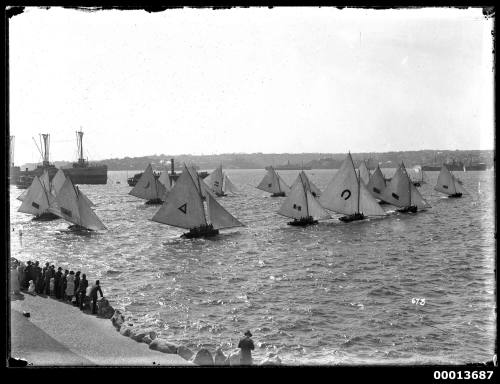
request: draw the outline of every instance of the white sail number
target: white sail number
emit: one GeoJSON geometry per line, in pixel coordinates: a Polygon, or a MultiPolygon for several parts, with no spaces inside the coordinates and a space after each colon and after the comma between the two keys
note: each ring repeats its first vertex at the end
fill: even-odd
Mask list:
{"type": "Polygon", "coordinates": [[[412,304],[418,305],[422,305],[421,306],[425,305],[425,298],[412,298],[412,304]]]}

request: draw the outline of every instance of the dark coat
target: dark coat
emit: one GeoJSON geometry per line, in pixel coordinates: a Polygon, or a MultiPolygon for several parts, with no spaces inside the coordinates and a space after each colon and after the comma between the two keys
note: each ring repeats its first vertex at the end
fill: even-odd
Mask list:
{"type": "Polygon", "coordinates": [[[86,292],[86,290],[88,286],[88,280],[86,279],[81,279],[79,285],[78,291],[83,293],[84,295],[86,292]]]}
{"type": "Polygon", "coordinates": [[[254,344],[251,338],[249,337],[245,337],[239,341],[238,348],[242,349],[241,350],[240,364],[252,364],[252,361],[251,350],[254,350],[254,344]]]}
{"type": "Polygon", "coordinates": [[[103,296],[103,294],[100,285],[95,285],[91,287],[90,295],[88,295],[92,298],[97,298],[97,293],[99,292],[102,298],[103,296]]]}

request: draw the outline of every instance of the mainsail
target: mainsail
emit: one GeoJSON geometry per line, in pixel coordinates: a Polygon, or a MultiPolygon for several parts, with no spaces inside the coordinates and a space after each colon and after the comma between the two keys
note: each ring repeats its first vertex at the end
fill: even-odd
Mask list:
{"type": "Polygon", "coordinates": [[[207,206],[209,222],[213,225],[214,229],[219,229],[236,227],[245,226],[234,217],[223,207],[217,202],[217,200],[210,195],[208,195],[207,200],[207,206]]]}
{"type": "Polygon", "coordinates": [[[449,195],[453,195],[459,193],[466,194],[467,192],[463,187],[459,181],[448,169],[444,164],[441,169],[440,173],[438,177],[436,186],[434,188],[435,190],[449,195]]]}
{"type": "Polygon", "coordinates": [[[223,185],[224,177],[222,169],[222,165],[219,165],[204,181],[215,194],[222,195],[223,193],[223,185]]]}
{"type": "Polygon", "coordinates": [[[379,166],[378,165],[376,169],[374,172],[370,177],[367,187],[370,193],[376,198],[383,201],[382,194],[386,187],[386,181],[381,171],[379,166]]]}
{"type": "Polygon", "coordinates": [[[304,219],[310,217],[317,219],[325,219],[330,218],[330,216],[311,193],[311,191],[305,181],[307,177],[303,178],[299,174],[299,182],[294,183],[294,185],[290,193],[283,203],[278,211],[280,215],[296,219],[304,219]]]}
{"type": "Polygon", "coordinates": [[[363,160],[360,164],[358,168],[359,170],[359,174],[361,179],[366,185],[369,183],[370,177],[370,173],[368,169],[365,161],[363,160]]]}
{"type": "Polygon", "coordinates": [[[278,193],[285,193],[287,196],[290,192],[290,188],[276,172],[273,167],[270,167],[266,174],[257,187],[259,189],[268,192],[277,194],[278,193]]]}
{"type": "Polygon", "coordinates": [[[167,191],[171,189],[172,185],[170,177],[167,170],[166,170],[162,172],[161,171],[160,177],[159,175],[158,181],[165,187],[167,191]]]}
{"type": "Polygon", "coordinates": [[[147,168],[141,176],[137,183],[134,187],[128,194],[150,201],[151,200],[160,200],[165,197],[166,190],[165,186],[160,182],[157,179],[154,175],[151,164],[148,164],[147,168]]]}
{"type": "Polygon", "coordinates": [[[104,225],[82,196],[78,188],[74,186],[70,179],[67,177],[59,192],[55,198],[55,206],[49,207],[49,211],[76,225],[92,230],[99,230],[106,229],[105,225],[104,225]]]}
{"type": "MultiPolygon", "coordinates": [[[[52,179],[50,183],[50,194],[55,197],[58,193],[64,183],[66,179],[66,177],[64,173],[61,169],[58,169],[58,170],[52,179]]],[[[95,206],[95,205],[81,190],[80,192],[81,198],[84,199],[89,206],[95,206]]],[[[48,178],[48,173],[47,176],[48,178]]]]}
{"type": "Polygon", "coordinates": [[[369,192],[364,184],[357,175],[351,155],[349,153],[337,173],[331,181],[319,199],[320,204],[325,208],[341,214],[350,215],[361,213],[368,216],[372,216],[385,215],[385,211],[381,208],[374,198],[369,192]]]}
{"type": "Polygon", "coordinates": [[[291,191],[297,184],[302,183],[306,189],[307,190],[311,191],[312,195],[318,198],[321,194],[321,192],[317,186],[309,180],[305,172],[302,170],[299,174],[294,182],[291,187],[291,191]]]}
{"type": "Polygon", "coordinates": [[[39,177],[35,176],[30,186],[27,191],[26,195],[22,201],[22,203],[18,210],[19,212],[31,214],[37,216],[39,216],[48,211],[52,201],[49,201],[49,196],[39,177]]]}

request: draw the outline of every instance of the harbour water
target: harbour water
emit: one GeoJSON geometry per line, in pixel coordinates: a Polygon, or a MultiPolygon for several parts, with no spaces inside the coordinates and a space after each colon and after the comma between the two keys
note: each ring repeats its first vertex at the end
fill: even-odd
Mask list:
{"type": "MultiPolygon", "coordinates": [[[[87,274],[91,281],[100,279],[104,294],[114,307],[125,311],[136,324],[148,324],[165,338],[195,350],[205,346],[213,351],[220,345],[225,352],[235,348],[244,331],[250,328],[256,341],[255,360],[262,360],[271,352],[277,353],[285,364],[458,364],[491,360],[494,353],[496,330],[494,172],[484,171],[456,172],[470,194],[458,199],[450,199],[433,190],[439,172],[426,172],[429,182],[418,189],[433,208],[414,214],[392,213],[386,218],[344,223],[335,219],[305,228],[286,226],[288,219],[275,214],[284,198],[274,198],[255,188],[266,172],[261,170],[224,170],[240,191],[238,195],[219,198],[219,203],[247,226],[223,231],[216,239],[179,239],[182,230],[150,221],[159,206],[146,206],[143,200],[130,196],[126,178],[136,172],[109,171],[107,185],[80,185],[81,190],[97,205],[93,209],[109,229],[87,236],[76,235],[66,230],[69,224],[64,221],[34,222],[29,215],[17,212],[21,202],[15,198],[23,191],[10,185],[11,255],[21,260],[40,260],[87,274]]],[[[307,170],[307,176],[323,191],[336,171],[331,170],[307,170]]],[[[290,186],[299,171],[278,171],[290,186]]],[[[395,170],[385,169],[384,173],[390,177],[395,170]]]]}

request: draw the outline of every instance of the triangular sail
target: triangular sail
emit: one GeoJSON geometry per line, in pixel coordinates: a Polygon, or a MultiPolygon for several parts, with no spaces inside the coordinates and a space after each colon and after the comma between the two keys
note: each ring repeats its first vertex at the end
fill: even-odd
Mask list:
{"type": "Polygon", "coordinates": [[[430,208],[430,204],[424,199],[416,187],[415,187],[412,182],[410,186],[411,190],[411,205],[413,205],[417,207],[417,208],[421,210],[425,208],[430,208]]]}
{"type": "Polygon", "coordinates": [[[307,203],[309,216],[313,217],[315,219],[327,219],[331,218],[330,214],[319,204],[316,197],[312,195],[312,193],[309,189],[306,193],[307,203]]]}
{"type": "Polygon", "coordinates": [[[368,184],[370,179],[370,173],[366,165],[365,161],[362,161],[358,168],[361,180],[366,184],[368,184]]]}
{"type": "Polygon", "coordinates": [[[210,195],[215,198],[215,196],[213,192],[212,192],[210,188],[198,174],[196,170],[193,166],[189,166],[189,167],[184,164],[184,168],[183,172],[187,172],[190,175],[197,190],[205,199],[207,195],[210,195]]]}
{"type": "Polygon", "coordinates": [[[66,178],[64,184],[60,189],[55,199],[55,206],[50,207],[49,210],[51,212],[74,224],[81,225],[80,214],[77,191],[69,178],[66,178]]]}
{"type": "Polygon", "coordinates": [[[29,187],[28,189],[25,189],[16,199],[18,200],[23,201],[27,195],[29,191],[29,187]]]}
{"type": "Polygon", "coordinates": [[[78,207],[80,219],[79,221],[79,225],[88,229],[96,231],[98,230],[102,230],[106,229],[106,227],[95,213],[90,207],[86,199],[82,198],[82,194],[80,190],[76,187],[78,199],[78,207]]]}
{"type": "Polygon", "coordinates": [[[48,210],[50,205],[48,200],[47,193],[39,177],[35,176],[30,186],[27,191],[27,193],[23,200],[21,205],[18,210],[19,212],[31,214],[36,216],[40,215],[48,210]]]}
{"type": "Polygon", "coordinates": [[[204,181],[214,193],[216,193],[222,195],[223,191],[223,184],[224,178],[222,169],[222,165],[221,165],[215,169],[204,181]]]}
{"type": "Polygon", "coordinates": [[[468,193],[464,188],[461,181],[453,175],[454,180],[455,184],[455,186],[457,193],[468,194],[468,193]]]}
{"type": "Polygon", "coordinates": [[[147,200],[151,200],[160,199],[165,195],[166,190],[164,185],[160,183],[154,175],[151,164],[149,164],[144,172],[141,176],[137,183],[134,187],[128,194],[147,200]]]}
{"type": "Polygon", "coordinates": [[[51,183],[51,187],[50,191],[55,197],[59,191],[64,183],[66,177],[64,173],[61,169],[58,169],[58,170],[54,176],[51,183]]]}
{"type": "Polygon", "coordinates": [[[296,219],[305,218],[309,216],[308,206],[307,201],[306,190],[302,182],[300,182],[295,184],[295,185],[290,192],[278,211],[278,214],[283,215],[283,216],[296,219]]]}
{"type": "Polygon", "coordinates": [[[321,192],[317,186],[311,181],[309,179],[304,171],[301,171],[295,180],[290,189],[291,191],[295,186],[296,184],[302,182],[307,190],[311,191],[312,195],[315,197],[319,197],[321,194],[321,192]]]}
{"type": "Polygon", "coordinates": [[[376,198],[380,200],[383,200],[382,195],[386,187],[386,182],[384,177],[381,171],[379,166],[378,165],[376,169],[374,172],[370,177],[367,187],[370,193],[376,198]]]}
{"type": "Polygon", "coordinates": [[[208,217],[211,224],[213,225],[214,229],[219,229],[236,227],[245,226],[234,217],[222,206],[217,202],[217,200],[210,195],[207,196],[207,201],[208,217]]]}
{"type": "Polygon", "coordinates": [[[226,174],[224,174],[224,179],[223,192],[225,193],[229,192],[230,193],[235,193],[239,192],[238,188],[232,183],[226,174]]]}
{"type": "Polygon", "coordinates": [[[337,173],[330,182],[325,190],[319,199],[319,202],[323,207],[338,213],[349,215],[359,212],[359,193],[358,180],[352,159],[350,153],[349,153],[337,173]]]}
{"type": "Polygon", "coordinates": [[[50,182],[50,180],[48,172],[45,168],[43,172],[43,173],[40,177],[40,181],[45,190],[45,191],[50,192],[51,187],[50,182]]]}
{"type": "Polygon", "coordinates": [[[167,170],[166,170],[162,172],[161,173],[158,179],[158,180],[165,188],[168,192],[170,190],[172,186],[170,177],[167,170]]]}
{"type": "Polygon", "coordinates": [[[375,199],[368,189],[364,182],[360,179],[359,187],[359,191],[360,195],[359,200],[359,212],[367,216],[382,216],[386,215],[386,213],[375,199]]]}
{"type": "Polygon", "coordinates": [[[455,194],[457,192],[454,177],[444,164],[441,169],[438,177],[436,186],[434,188],[436,191],[451,195],[455,194]]]}
{"type": "Polygon", "coordinates": [[[412,184],[407,174],[404,169],[404,165],[402,163],[396,171],[394,175],[386,186],[385,190],[382,194],[382,199],[386,202],[398,207],[406,207],[410,206],[410,186],[412,184]]]}
{"type": "Polygon", "coordinates": [[[168,201],[163,204],[153,217],[152,220],[157,222],[183,228],[190,229],[207,224],[202,198],[200,193],[188,169],[184,165],[184,169],[169,194],[168,201]]]}
{"type": "Polygon", "coordinates": [[[273,167],[270,167],[266,174],[257,187],[259,189],[267,192],[274,193],[279,193],[283,192],[286,194],[290,193],[290,188],[276,172],[273,167]]]}

